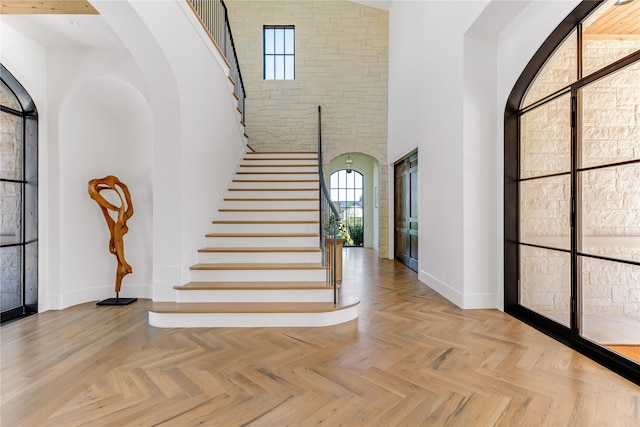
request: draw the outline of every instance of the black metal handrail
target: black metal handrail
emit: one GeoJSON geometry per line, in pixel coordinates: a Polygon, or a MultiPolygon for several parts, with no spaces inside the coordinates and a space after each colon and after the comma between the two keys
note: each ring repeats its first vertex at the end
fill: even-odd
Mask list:
{"type": "Polygon", "coordinates": [[[337,250],[338,246],[337,242],[338,226],[341,220],[339,212],[332,201],[327,187],[325,183],[323,171],[322,148],[321,117],[321,106],[318,106],[318,162],[319,184],[319,199],[320,221],[319,231],[320,239],[320,245],[322,249],[323,257],[323,264],[327,269],[327,281],[333,288],[333,298],[334,304],[337,304],[337,250]]]}
{"type": "Polygon", "coordinates": [[[229,21],[227,8],[223,0],[188,0],[208,32],[225,58],[230,67],[229,76],[233,83],[234,87],[234,93],[238,99],[237,106],[241,116],[242,121],[244,124],[246,111],[246,93],[237,56],[235,45],[233,38],[229,21]]]}

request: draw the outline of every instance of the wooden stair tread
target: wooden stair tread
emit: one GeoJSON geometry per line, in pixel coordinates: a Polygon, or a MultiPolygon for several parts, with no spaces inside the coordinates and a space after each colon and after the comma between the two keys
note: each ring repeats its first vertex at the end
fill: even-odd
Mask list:
{"type": "Polygon", "coordinates": [[[214,224],[265,224],[263,225],[270,224],[319,224],[319,220],[215,220],[211,222],[214,224]]]}
{"type": "MultiPolygon", "coordinates": [[[[307,164],[282,164],[266,165],[244,164],[240,164],[239,167],[256,168],[260,168],[264,167],[271,168],[284,168],[305,167],[305,168],[312,167],[317,167],[317,164],[312,162],[313,163],[307,164]]],[[[264,159],[267,160],[269,159],[264,159]]],[[[314,159],[309,159],[312,160],[314,159]]]]}
{"type": "Polygon", "coordinates": [[[281,174],[285,175],[290,174],[305,174],[318,175],[317,171],[312,172],[306,171],[307,172],[287,171],[237,171],[236,174],[245,174],[260,175],[277,174],[281,174]]]}
{"type": "Polygon", "coordinates": [[[291,201],[317,201],[320,199],[318,198],[268,198],[264,197],[266,198],[225,198],[222,200],[227,201],[284,201],[282,202],[291,201]]]}
{"type": "Polygon", "coordinates": [[[190,267],[190,270],[244,270],[242,271],[251,270],[324,270],[326,267],[319,263],[199,263],[190,267]]]}
{"type": "Polygon", "coordinates": [[[150,311],[157,313],[314,313],[331,312],[339,310],[347,309],[359,304],[360,299],[352,297],[341,297],[335,306],[332,302],[289,302],[267,303],[186,303],[164,302],[154,302],[150,311]]]}
{"type": "Polygon", "coordinates": [[[251,209],[244,208],[246,209],[234,208],[236,209],[225,208],[221,208],[218,212],[319,212],[319,209],[312,208],[298,209],[288,208],[284,208],[280,209],[280,208],[267,209],[263,208],[251,209]]]}
{"type": "Polygon", "coordinates": [[[322,250],[316,247],[207,247],[198,250],[198,252],[205,253],[217,252],[260,253],[273,252],[277,253],[282,252],[321,252],[322,250]]]}
{"type": "Polygon", "coordinates": [[[306,282],[294,281],[290,282],[282,281],[261,282],[257,281],[253,282],[232,282],[226,281],[224,282],[191,282],[181,286],[175,286],[174,289],[187,291],[196,290],[274,290],[307,289],[326,289],[330,288],[325,281],[310,281],[306,282]]]}
{"type": "Polygon", "coordinates": [[[229,188],[228,191],[238,191],[242,192],[253,191],[270,191],[274,192],[283,191],[312,191],[317,192],[319,188],[229,188]]]}
{"type": "Polygon", "coordinates": [[[228,237],[251,238],[264,238],[281,237],[285,238],[302,237],[319,237],[319,233],[209,233],[204,236],[209,237],[228,237]]]}
{"type": "Polygon", "coordinates": [[[317,157],[313,158],[314,157],[289,157],[291,158],[283,157],[255,158],[247,157],[246,157],[242,160],[249,161],[317,161],[317,157]]]}
{"type": "Polygon", "coordinates": [[[317,183],[320,181],[317,179],[310,179],[302,180],[304,179],[292,180],[256,180],[246,179],[248,180],[242,179],[235,179],[231,181],[234,182],[249,182],[254,183],[259,182],[280,183],[292,183],[309,182],[313,182],[317,183]]]}
{"type": "Polygon", "coordinates": [[[302,151],[251,151],[253,152],[248,152],[245,154],[254,155],[263,155],[284,154],[306,154],[310,155],[312,154],[317,156],[318,152],[310,151],[312,152],[302,151]]]}

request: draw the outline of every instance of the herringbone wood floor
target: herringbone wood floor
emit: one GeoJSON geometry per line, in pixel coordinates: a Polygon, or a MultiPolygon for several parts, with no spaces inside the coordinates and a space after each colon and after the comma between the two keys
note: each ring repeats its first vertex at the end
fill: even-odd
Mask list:
{"type": "Polygon", "coordinates": [[[279,426],[494,426],[640,426],[640,388],[507,315],[495,310],[460,310],[417,281],[416,274],[394,261],[377,259],[371,250],[345,249],[343,292],[361,297],[359,320],[327,328],[176,329],[164,330],[147,326],[147,311],[151,301],[141,300],[128,307],[96,307],[93,302],[64,310],[40,314],[2,327],[1,426],[279,426]]]}

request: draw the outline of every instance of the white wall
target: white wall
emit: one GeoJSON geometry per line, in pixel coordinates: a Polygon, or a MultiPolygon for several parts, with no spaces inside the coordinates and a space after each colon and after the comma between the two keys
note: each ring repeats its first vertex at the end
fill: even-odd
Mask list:
{"type": "MultiPolygon", "coordinates": [[[[152,232],[152,115],[146,99],[132,86],[119,79],[101,78],[83,83],[70,92],[61,106],[59,118],[60,190],[60,255],[62,306],[70,306],[84,301],[114,296],[116,258],[108,252],[109,236],[107,225],[96,202],[89,198],[86,185],[90,179],[115,175],[129,188],[135,213],[127,223],[129,231],[124,238],[125,259],[132,267],[133,273],[123,279],[121,297],[137,296],[150,298],[151,294],[153,249],[152,232]]],[[[102,195],[109,197],[109,190],[102,195]]]]}
{"type": "Polygon", "coordinates": [[[389,128],[389,158],[396,160],[417,146],[420,160],[420,246],[419,279],[462,308],[502,307],[503,289],[502,275],[503,207],[502,171],[503,145],[503,116],[507,97],[519,75],[540,45],[557,25],[576,5],[576,0],[553,2],[425,2],[394,1],[390,9],[389,128]]]}

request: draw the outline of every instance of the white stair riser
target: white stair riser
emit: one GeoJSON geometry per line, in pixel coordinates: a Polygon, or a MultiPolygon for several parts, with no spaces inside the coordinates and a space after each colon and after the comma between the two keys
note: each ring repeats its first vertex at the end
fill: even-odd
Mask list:
{"type": "Polygon", "coordinates": [[[252,211],[247,211],[217,212],[215,218],[217,220],[318,220],[319,214],[317,205],[316,210],[306,211],[260,211],[256,212],[252,211]]]}
{"type": "Polygon", "coordinates": [[[319,209],[319,200],[237,200],[224,200],[222,204],[222,209],[319,209]]]}
{"type": "Polygon", "coordinates": [[[357,305],[343,310],[321,313],[163,313],[149,312],[149,324],[156,327],[165,328],[211,327],[320,327],[340,324],[358,318],[357,305]]]}
{"type": "Polygon", "coordinates": [[[177,302],[242,302],[246,303],[261,302],[329,302],[333,301],[333,289],[329,287],[325,289],[304,289],[248,290],[178,290],[176,294],[177,296],[177,302]]]}
{"type": "Polygon", "coordinates": [[[246,224],[242,223],[238,224],[216,223],[210,227],[211,233],[277,233],[281,234],[292,233],[319,233],[319,224],[315,223],[301,223],[265,224],[256,223],[252,224],[246,224]]]}
{"type": "Polygon", "coordinates": [[[205,237],[207,247],[221,248],[222,247],[279,247],[319,247],[320,237],[258,237],[252,236],[250,237],[205,237]]]}
{"type": "Polygon", "coordinates": [[[322,269],[316,270],[190,270],[190,280],[198,282],[219,281],[239,282],[258,281],[266,282],[289,281],[326,281],[326,270],[322,269]]]}
{"type": "Polygon", "coordinates": [[[322,252],[198,252],[198,262],[201,263],[322,263],[322,252]]]}
{"type": "Polygon", "coordinates": [[[301,158],[312,159],[317,162],[318,154],[313,152],[305,153],[273,153],[263,152],[257,153],[246,153],[244,157],[247,158],[272,159],[293,158],[301,158]]]}
{"type": "Polygon", "coordinates": [[[231,184],[232,189],[249,189],[258,188],[281,189],[296,189],[300,188],[309,189],[313,189],[317,192],[319,188],[319,185],[317,181],[307,182],[311,178],[307,177],[308,178],[301,178],[305,181],[294,181],[289,179],[290,182],[268,182],[271,181],[278,181],[273,179],[267,179],[260,181],[250,178],[238,178],[238,179],[255,181],[257,182],[240,182],[236,181],[231,184]]]}
{"type": "Polygon", "coordinates": [[[275,166],[258,166],[256,167],[240,165],[238,172],[249,172],[253,173],[274,172],[280,173],[285,172],[309,172],[313,173],[318,174],[318,166],[293,166],[289,167],[275,166]]]}
{"type": "Polygon", "coordinates": [[[283,198],[287,198],[291,199],[296,198],[319,198],[319,192],[317,189],[307,190],[283,191],[277,190],[262,191],[253,191],[249,190],[243,191],[227,191],[225,198],[257,198],[262,199],[283,198]]]}
{"type": "Polygon", "coordinates": [[[293,157],[289,159],[281,158],[275,158],[271,159],[250,157],[249,159],[254,159],[248,161],[246,156],[240,164],[240,166],[255,165],[267,166],[271,166],[276,167],[285,165],[296,165],[312,167],[318,168],[318,163],[317,159],[308,159],[300,160],[300,158],[293,157]]]}
{"type": "MultiPolygon", "coordinates": [[[[246,172],[244,173],[236,173],[233,179],[267,180],[293,180],[318,179],[318,171],[316,170],[309,173],[285,173],[281,170],[276,173],[272,173],[266,174],[256,170],[255,171],[249,170],[258,168],[242,168],[241,172],[246,172]]],[[[292,172],[291,170],[286,172],[292,172]]]]}

